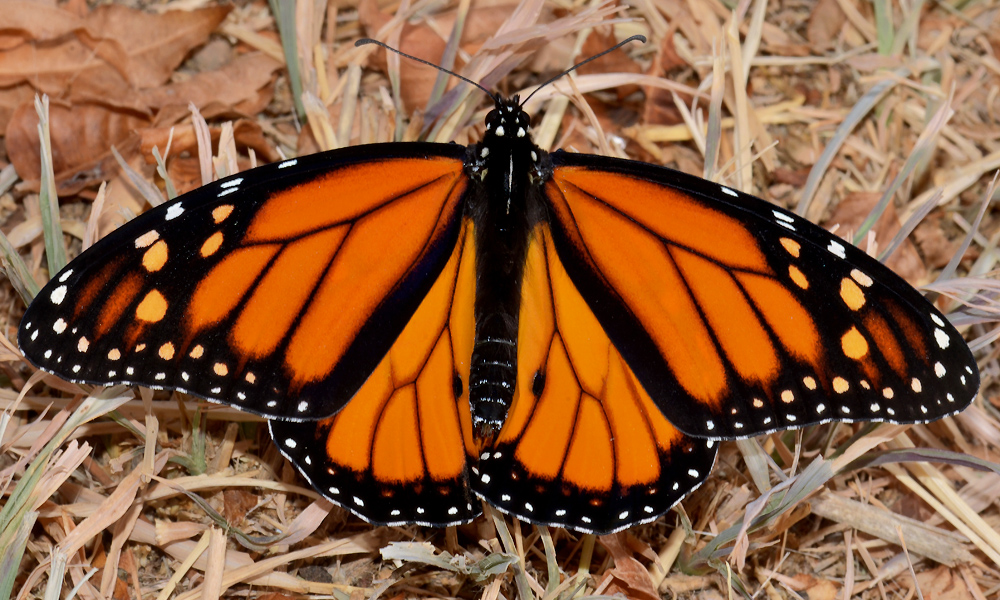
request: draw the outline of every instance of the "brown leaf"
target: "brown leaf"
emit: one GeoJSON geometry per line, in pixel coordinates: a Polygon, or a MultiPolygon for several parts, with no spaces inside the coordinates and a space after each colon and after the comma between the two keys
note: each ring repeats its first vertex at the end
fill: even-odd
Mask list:
{"type": "Polygon", "coordinates": [[[846,16],[839,6],[837,0],[818,0],[811,12],[807,26],[807,39],[815,46],[820,49],[829,47],[837,37],[841,28],[846,20],[846,16]]]}
{"type": "MultiPolygon", "coordinates": [[[[581,74],[626,72],[624,73],[641,73],[639,65],[630,58],[623,49],[619,48],[612,52],[590,62],[582,66],[578,69],[581,74]]],[[[596,55],[613,46],[617,42],[610,27],[605,34],[594,28],[586,39],[579,54],[581,59],[596,55]]],[[[623,99],[629,95],[639,90],[639,85],[624,85],[613,89],[619,99],[623,99]]]]}
{"type": "Polygon", "coordinates": [[[235,525],[242,521],[248,511],[257,505],[258,499],[257,495],[242,489],[228,489],[223,491],[223,514],[230,525],[235,525]]]}
{"type": "MultiPolygon", "coordinates": [[[[881,196],[881,192],[854,192],[845,197],[836,208],[826,222],[830,224],[840,224],[841,232],[855,232],[868,216],[881,196]]],[[[903,242],[886,263],[892,270],[912,284],[921,284],[927,279],[927,270],[913,243],[908,239],[903,242]]],[[[895,207],[890,203],[873,229],[880,249],[884,249],[900,229],[895,207]]],[[[867,245],[863,243],[862,248],[867,245]]]]}
{"type": "Polygon", "coordinates": [[[244,101],[257,99],[257,92],[272,82],[274,72],[282,68],[282,63],[262,53],[254,53],[237,57],[219,70],[198,74],[184,81],[146,90],[141,93],[143,103],[152,108],[159,109],[171,104],[180,104],[186,108],[189,103],[193,103],[200,109],[212,102],[218,102],[225,105],[234,106],[244,101]]]}
{"type": "Polygon", "coordinates": [[[88,30],[110,36],[126,51],[129,59],[128,78],[136,88],[147,88],[157,86],[167,82],[171,75],[192,49],[206,42],[209,36],[225,18],[231,10],[231,6],[217,6],[191,11],[176,10],[158,14],[150,14],[120,5],[104,5],[97,8],[87,19],[88,30]]]}
{"type": "Polygon", "coordinates": [[[67,34],[83,26],[81,18],[68,11],[36,2],[9,0],[2,3],[4,18],[0,26],[0,50],[8,50],[28,41],[48,41],[67,34]]]}
{"type": "Polygon", "coordinates": [[[941,212],[933,212],[916,227],[913,235],[928,265],[932,268],[939,269],[948,264],[959,247],[960,242],[951,240],[944,234],[944,226],[941,212]]]}
{"type": "MultiPolygon", "coordinates": [[[[50,105],[50,132],[52,144],[52,160],[59,195],[74,194],[90,183],[107,180],[117,169],[109,148],[115,145],[124,157],[138,151],[138,138],[133,131],[147,124],[150,120],[140,115],[115,109],[96,103],[80,103],[75,105],[54,101],[50,105]]],[[[20,106],[14,113],[7,127],[5,140],[7,152],[19,175],[26,181],[37,186],[40,175],[40,154],[37,127],[39,122],[33,104],[29,102],[20,106]]]]}
{"type": "Polygon", "coordinates": [[[605,594],[609,595],[622,594],[627,598],[639,600],[659,600],[660,596],[654,586],[648,572],[639,561],[635,559],[626,542],[627,533],[622,532],[615,534],[598,537],[600,542],[609,552],[614,560],[614,567],[606,572],[599,586],[604,584],[608,578],[612,580],[605,589],[605,594]]]}
{"type": "Polygon", "coordinates": [[[973,596],[960,575],[945,566],[941,566],[935,569],[921,572],[916,575],[916,582],[925,598],[933,598],[937,600],[973,600],[973,596]]]}
{"type": "Polygon", "coordinates": [[[203,43],[229,12],[229,7],[220,6],[194,11],[172,11],[161,14],[150,14],[118,5],[100,7],[82,21],[66,11],[50,11],[26,8],[27,15],[21,18],[34,26],[6,31],[7,36],[0,39],[8,48],[0,53],[0,86],[5,87],[25,82],[53,97],[96,99],[121,107],[142,108],[133,97],[133,89],[158,86],[168,81],[172,73],[192,49],[203,43]],[[36,22],[50,18],[58,26],[47,29],[36,22]],[[24,43],[12,44],[16,39],[22,39],[24,43]],[[28,37],[35,32],[39,37],[28,37]]]}
{"type": "Polygon", "coordinates": [[[0,87],[0,131],[5,131],[14,112],[20,105],[31,101],[35,93],[34,89],[29,85],[25,83],[6,88],[0,87]]]}

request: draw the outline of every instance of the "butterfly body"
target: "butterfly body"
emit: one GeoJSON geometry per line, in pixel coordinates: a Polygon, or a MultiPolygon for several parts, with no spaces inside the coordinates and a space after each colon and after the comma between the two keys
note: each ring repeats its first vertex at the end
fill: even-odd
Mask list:
{"type": "Polygon", "coordinates": [[[528,134],[529,120],[519,106],[517,96],[510,99],[500,99],[486,119],[487,127],[483,141],[469,148],[464,167],[470,178],[470,190],[465,212],[470,216],[475,236],[477,281],[475,306],[476,328],[469,386],[473,427],[478,438],[485,440],[494,437],[502,427],[512,400],[517,378],[517,340],[522,280],[530,234],[536,224],[545,219],[538,187],[549,175],[542,165],[547,155],[534,144],[528,134]]]}
{"type": "Polygon", "coordinates": [[[483,141],[467,148],[443,144],[381,144],[340,150],[271,165],[207,185],[136,218],[91,248],[54,277],[26,311],[17,340],[26,357],[41,368],[87,384],[129,383],[185,391],[265,416],[277,446],[325,496],[372,522],[442,525],[466,522],[480,513],[475,497],[529,521],[603,533],[654,520],[703,481],[714,463],[717,441],[834,420],[922,422],[960,411],[974,398],[979,382],[975,360],[956,329],[916,291],[876,261],[809,222],[761,200],[701,179],[645,163],[563,152],[547,154],[531,143],[527,118],[515,99],[497,99],[483,141]]]}

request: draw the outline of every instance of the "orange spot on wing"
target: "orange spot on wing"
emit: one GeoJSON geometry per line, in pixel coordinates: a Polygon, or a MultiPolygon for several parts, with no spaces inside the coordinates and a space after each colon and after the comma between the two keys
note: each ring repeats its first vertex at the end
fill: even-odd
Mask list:
{"type": "Polygon", "coordinates": [[[234,209],[234,205],[227,205],[229,204],[217,206],[212,212],[212,216],[215,223],[218,224],[225,220],[231,214],[234,209]]]}
{"type": "Polygon", "coordinates": [[[192,300],[187,309],[186,322],[188,333],[192,336],[205,327],[226,318],[241,300],[278,250],[278,246],[255,246],[234,251],[213,268],[205,278],[196,287],[192,300]]]}
{"type": "Polygon", "coordinates": [[[267,269],[266,274],[250,295],[237,320],[231,334],[233,343],[245,354],[254,357],[262,357],[270,354],[287,334],[298,314],[307,303],[346,234],[347,228],[341,227],[320,232],[300,239],[286,246],[267,269]]]}
{"type": "Polygon", "coordinates": [[[168,304],[165,298],[159,291],[154,289],[147,293],[136,309],[136,318],[141,321],[150,322],[158,322],[165,316],[168,304]]]}
{"type": "Polygon", "coordinates": [[[398,390],[393,394],[385,408],[378,423],[372,447],[372,473],[376,480],[397,483],[412,481],[423,478],[424,472],[417,422],[415,387],[411,385],[398,390]]]}
{"type": "MultiPolygon", "coordinates": [[[[451,223],[465,184],[457,185],[454,177],[441,177],[408,195],[383,206],[358,220],[352,227],[292,336],[287,349],[285,364],[295,383],[301,384],[324,378],[341,358],[380,303],[406,275],[409,269],[427,249],[435,245],[451,223]]],[[[378,182],[393,179],[382,174],[368,184],[378,188],[378,182]]],[[[326,218],[322,215],[308,219],[326,218]]]]}
{"type": "Polygon", "coordinates": [[[780,242],[787,252],[795,258],[799,258],[800,252],[801,247],[799,243],[791,239],[787,238],[781,238],[780,242]]]}
{"type": "Polygon", "coordinates": [[[580,488],[590,491],[610,491],[614,480],[615,470],[610,427],[599,402],[588,395],[584,395],[581,402],[572,441],[566,460],[563,475],[565,480],[580,488]]]}
{"type": "Polygon", "coordinates": [[[841,337],[842,350],[847,357],[855,360],[859,360],[865,357],[868,353],[868,344],[864,337],[856,327],[853,327],[841,337]]]}
{"type": "MultiPolygon", "coordinates": [[[[273,194],[263,205],[253,219],[244,242],[281,241],[317,230],[345,223],[395,201],[399,197],[410,193],[424,197],[428,192],[419,188],[425,186],[450,188],[463,174],[462,160],[447,158],[423,158],[419,159],[392,159],[359,163],[336,169],[327,174],[300,185],[273,194]]],[[[391,231],[398,233],[405,230],[406,221],[402,221],[397,228],[391,231]]],[[[441,201],[428,200],[434,210],[440,207],[441,201]]]]}
{"type": "Polygon", "coordinates": [[[808,289],[809,285],[808,279],[805,276],[796,266],[790,264],[789,269],[789,276],[796,285],[802,289],[808,289]]]}
{"type": "Polygon", "coordinates": [[[143,266],[147,271],[152,272],[158,271],[166,264],[168,257],[168,248],[165,241],[160,240],[146,250],[143,255],[142,262],[143,266]]]}
{"type": "Polygon", "coordinates": [[[200,249],[200,253],[202,257],[207,257],[213,255],[220,247],[224,239],[224,237],[221,231],[217,231],[207,238],[200,249]]]}
{"type": "Polygon", "coordinates": [[[865,297],[863,293],[856,283],[850,279],[844,278],[841,283],[840,296],[844,303],[853,311],[859,310],[865,303],[865,297]]]}

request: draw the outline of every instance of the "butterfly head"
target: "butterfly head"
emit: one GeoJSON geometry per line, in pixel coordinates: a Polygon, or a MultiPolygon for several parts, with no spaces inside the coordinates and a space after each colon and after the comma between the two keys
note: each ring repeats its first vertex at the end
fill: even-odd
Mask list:
{"type": "Polygon", "coordinates": [[[494,100],[495,108],[486,116],[486,134],[483,141],[488,143],[505,140],[507,144],[515,144],[521,141],[530,143],[529,129],[530,125],[530,117],[521,107],[518,95],[507,98],[497,95],[494,100]]]}

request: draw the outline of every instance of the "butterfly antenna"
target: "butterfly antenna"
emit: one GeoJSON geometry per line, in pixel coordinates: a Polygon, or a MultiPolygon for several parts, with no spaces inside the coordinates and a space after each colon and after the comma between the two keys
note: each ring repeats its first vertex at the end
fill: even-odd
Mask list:
{"type": "Polygon", "coordinates": [[[418,62],[427,65],[475,86],[484,92],[491,98],[495,100],[498,98],[482,85],[455,72],[423,59],[410,55],[377,40],[369,38],[361,38],[354,43],[356,47],[369,44],[374,44],[399,55],[418,62]]]}
{"type": "Polygon", "coordinates": [[[522,108],[533,95],[546,86],[554,82],[582,66],[611,52],[625,45],[634,41],[639,41],[643,43],[647,41],[646,37],[642,35],[634,35],[624,40],[610,48],[586,59],[576,64],[548,80],[539,86],[520,104],[522,108]]]}

